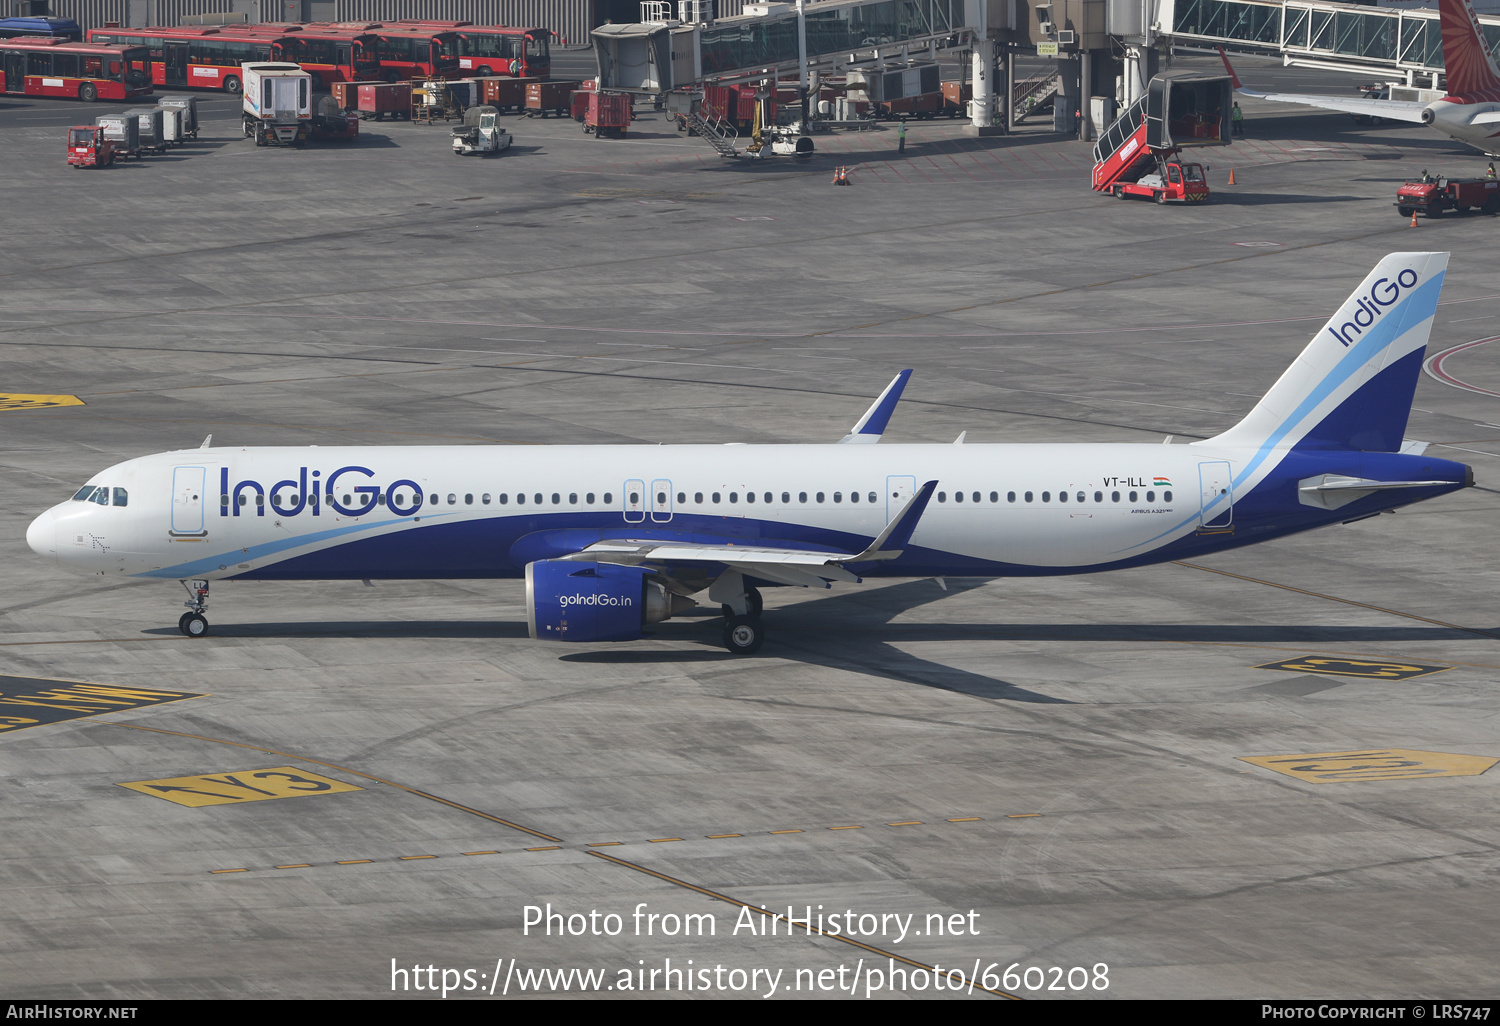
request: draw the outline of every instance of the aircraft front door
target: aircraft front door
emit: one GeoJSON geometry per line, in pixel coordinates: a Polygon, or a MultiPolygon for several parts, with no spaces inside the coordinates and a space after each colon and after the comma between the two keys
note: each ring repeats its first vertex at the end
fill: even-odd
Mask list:
{"type": "Polygon", "coordinates": [[[164,84],[171,86],[182,86],[187,84],[188,66],[188,45],[184,43],[176,43],[168,41],[163,43],[164,84]]]}
{"type": "Polygon", "coordinates": [[[633,479],[625,481],[622,495],[624,520],[628,523],[640,523],[644,521],[646,502],[644,480],[633,479]]]}
{"type": "Polygon", "coordinates": [[[1232,525],[1232,510],[1233,500],[1230,464],[1224,460],[1199,463],[1201,498],[1201,525],[1210,528],[1224,528],[1232,525]]]}
{"type": "Polygon", "coordinates": [[[652,482],[650,493],[650,502],[651,520],[655,523],[663,523],[670,522],[673,513],[671,484],[669,480],[659,479],[652,482]]]}
{"type": "Polygon", "coordinates": [[[188,536],[197,537],[206,535],[204,512],[204,490],[207,478],[207,468],[202,466],[183,466],[174,468],[172,490],[171,523],[170,534],[174,536],[188,536]]]}
{"type": "Polygon", "coordinates": [[[915,490],[915,478],[910,476],[892,476],[887,478],[886,497],[886,518],[887,522],[894,518],[913,497],[915,490]]]}

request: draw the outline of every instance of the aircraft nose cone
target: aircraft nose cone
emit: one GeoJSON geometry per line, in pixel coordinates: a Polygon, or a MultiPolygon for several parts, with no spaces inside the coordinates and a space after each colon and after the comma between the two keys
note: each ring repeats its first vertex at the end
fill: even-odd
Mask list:
{"type": "Polygon", "coordinates": [[[37,517],[28,527],[26,538],[28,546],[37,554],[47,558],[56,558],[56,538],[57,526],[53,512],[49,511],[37,517]]]}

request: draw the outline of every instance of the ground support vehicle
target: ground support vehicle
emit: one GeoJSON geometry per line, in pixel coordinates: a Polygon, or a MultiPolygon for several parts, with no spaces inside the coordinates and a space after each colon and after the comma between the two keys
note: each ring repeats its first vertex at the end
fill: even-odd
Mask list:
{"type": "Polygon", "coordinates": [[[1395,205],[1401,217],[1411,217],[1420,212],[1428,217],[1435,217],[1450,209],[1464,214],[1473,209],[1492,215],[1500,212],[1500,180],[1487,178],[1456,180],[1424,173],[1420,178],[1405,183],[1398,190],[1395,205]]]}
{"type": "Polygon", "coordinates": [[[85,102],[129,100],[152,93],[148,51],[142,47],[73,42],[61,37],[19,37],[0,40],[0,92],[11,95],[28,95],[78,99],[85,102]]]}
{"type": "Polygon", "coordinates": [[[1159,154],[1156,170],[1142,176],[1134,182],[1117,182],[1111,187],[1112,194],[1119,199],[1133,197],[1153,199],[1160,204],[1206,202],[1211,193],[1201,164],[1180,161],[1176,149],[1159,154]]]}
{"type": "Polygon", "coordinates": [[[183,109],[176,107],[170,107],[159,104],[156,109],[161,117],[164,144],[180,146],[184,143],[186,136],[184,128],[183,109]]]}
{"type": "Polygon", "coordinates": [[[877,118],[899,120],[908,118],[921,119],[931,119],[944,111],[945,99],[942,92],[930,92],[908,97],[902,97],[883,102],[877,102],[873,105],[877,118]]]}
{"type": "Polygon", "coordinates": [[[309,124],[309,138],[313,140],[351,142],[358,138],[359,132],[360,117],[357,112],[343,110],[333,96],[324,96],[319,100],[317,108],[309,124]]]}
{"type": "Polygon", "coordinates": [[[294,64],[285,63],[243,64],[242,71],[245,89],[242,99],[243,130],[246,137],[253,137],[257,145],[301,145],[308,136],[312,119],[311,98],[312,75],[294,64]]]}
{"type": "Polygon", "coordinates": [[[332,96],[342,110],[355,112],[364,120],[409,119],[412,112],[412,84],[407,82],[389,83],[338,83],[333,87],[332,96]]]}
{"type": "Polygon", "coordinates": [[[1151,78],[1146,94],[1128,107],[1100,136],[1094,148],[1093,190],[1120,198],[1136,197],[1152,199],[1161,204],[1206,202],[1210,194],[1202,164],[1181,160],[1182,149],[1231,144],[1232,83],[1227,76],[1169,73],[1151,78]]]}
{"type": "Polygon", "coordinates": [[[538,80],[528,83],[526,93],[525,117],[539,116],[545,118],[552,114],[566,116],[570,115],[571,94],[581,86],[580,80],[565,80],[543,81],[538,80]]]}
{"type": "Polygon", "coordinates": [[[570,105],[570,115],[572,119],[581,123],[586,119],[589,106],[589,96],[596,90],[586,82],[582,87],[571,94],[570,105]]]}
{"type": "Polygon", "coordinates": [[[632,119],[633,97],[628,93],[609,91],[580,91],[573,93],[575,99],[580,96],[585,97],[584,108],[583,129],[585,133],[593,133],[598,138],[624,138],[632,119]]]}
{"type": "Polygon", "coordinates": [[[964,117],[968,115],[968,105],[972,99],[972,84],[964,82],[942,82],[943,113],[951,118],[964,117]]]}
{"type": "Polygon", "coordinates": [[[480,103],[495,107],[502,112],[513,112],[519,114],[525,111],[528,87],[541,79],[529,77],[491,77],[475,79],[481,89],[480,103]]]}
{"type": "Polygon", "coordinates": [[[199,126],[197,111],[198,98],[194,96],[160,98],[157,105],[162,108],[177,108],[182,112],[181,119],[181,129],[183,136],[197,139],[199,126]]]}
{"type": "Polygon", "coordinates": [[[142,151],[150,151],[160,154],[166,152],[168,143],[165,133],[162,109],[155,107],[129,109],[123,113],[128,117],[136,117],[139,128],[139,146],[142,151]]]}
{"type": "Polygon", "coordinates": [[[100,115],[96,120],[96,127],[101,128],[105,136],[111,143],[114,156],[122,160],[130,156],[140,160],[139,125],[138,118],[122,114],[100,115]]]}
{"type": "Polygon", "coordinates": [[[510,147],[514,138],[498,123],[499,111],[492,106],[480,105],[471,108],[465,112],[463,125],[452,129],[452,147],[455,155],[482,154],[487,155],[500,153],[510,147]]]}
{"type": "Polygon", "coordinates": [[[67,153],[67,161],[69,165],[77,167],[100,167],[113,165],[114,153],[112,143],[106,137],[104,127],[96,126],[74,126],[69,129],[67,153]]]}

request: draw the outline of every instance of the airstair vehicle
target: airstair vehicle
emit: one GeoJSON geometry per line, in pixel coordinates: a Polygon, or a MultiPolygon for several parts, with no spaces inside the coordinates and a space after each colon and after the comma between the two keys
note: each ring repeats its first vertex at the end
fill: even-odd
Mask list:
{"type": "Polygon", "coordinates": [[[1152,78],[1144,95],[1128,108],[1100,137],[1094,148],[1093,189],[1119,197],[1138,196],[1162,202],[1204,202],[1210,193],[1200,165],[1180,160],[1181,150],[1231,144],[1232,81],[1227,76],[1169,73],[1152,78]]]}

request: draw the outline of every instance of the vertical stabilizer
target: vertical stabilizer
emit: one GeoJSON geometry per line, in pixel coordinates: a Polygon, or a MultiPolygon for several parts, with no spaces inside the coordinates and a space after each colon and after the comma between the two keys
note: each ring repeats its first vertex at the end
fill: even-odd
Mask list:
{"type": "Polygon", "coordinates": [[[1246,475],[1273,450],[1304,449],[1396,452],[1400,449],[1448,259],[1448,253],[1393,253],[1382,259],[1247,416],[1228,431],[1201,444],[1253,448],[1262,452],[1245,471],[1246,475]]]}
{"type": "Polygon", "coordinates": [[[1468,0],[1438,0],[1447,92],[1453,97],[1489,92],[1493,95],[1479,98],[1500,101],[1500,75],[1477,17],[1468,0]]]}

